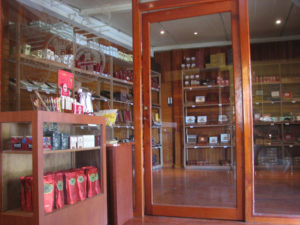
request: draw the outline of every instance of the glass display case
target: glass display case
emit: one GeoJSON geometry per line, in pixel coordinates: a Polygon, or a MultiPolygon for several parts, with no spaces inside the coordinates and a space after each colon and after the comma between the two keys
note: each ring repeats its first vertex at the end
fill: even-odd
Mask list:
{"type": "Polygon", "coordinates": [[[234,125],[235,121],[234,108],[234,98],[232,70],[232,66],[228,65],[202,69],[196,68],[187,68],[182,70],[183,90],[184,135],[185,161],[185,166],[189,168],[199,168],[229,169],[235,165],[235,146],[235,129],[234,125]]]}
{"type": "Polygon", "coordinates": [[[77,115],[38,111],[24,111],[22,112],[2,112],[0,117],[1,127],[1,154],[2,164],[1,175],[2,183],[0,187],[2,196],[1,207],[1,216],[4,224],[45,224],[91,224],[98,225],[107,223],[106,159],[105,146],[105,121],[103,117],[77,115]],[[98,211],[97,216],[93,216],[92,222],[89,218],[89,213],[94,210],[98,211]]]}

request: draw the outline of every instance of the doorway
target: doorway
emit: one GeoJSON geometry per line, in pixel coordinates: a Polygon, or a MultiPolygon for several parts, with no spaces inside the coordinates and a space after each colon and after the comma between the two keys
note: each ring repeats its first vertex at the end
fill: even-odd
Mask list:
{"type": "Polygon", "coordinates": [[[235,11],[236,7],[231,0],[226,2],[199,4],[199,5],[152,12],[143,14],[142,18],[143,86],[144,120],[145,186],[145,196],[146,214],[151,215],[239,220],[243,219],[243,191],[242,152],[243,148],[242,135],[243,131],[242,122],[242,97],[237,22],[235,11]],[[151,60],[151,47],[155,51],[151,60]]]}

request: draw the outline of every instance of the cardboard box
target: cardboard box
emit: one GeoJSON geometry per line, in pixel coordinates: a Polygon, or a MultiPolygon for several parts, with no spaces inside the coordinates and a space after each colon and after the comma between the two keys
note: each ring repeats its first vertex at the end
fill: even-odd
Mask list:
{"type": "Polygon", "coordinates": [[[76,149],[78,144],[78,137],[76,136],[70,136],[70,149],[76,149]]]}
{"type": "Polygon", "coordinates": [[[93,135],[83,135],[83,148],[91,148],[95,147],[95,136],[93,135]]]}
{"type": "Polygon", "coordinates": [[[84,148],[84,145],[83,136],[77,136],[77,148],[79,149],[84,148]]]}

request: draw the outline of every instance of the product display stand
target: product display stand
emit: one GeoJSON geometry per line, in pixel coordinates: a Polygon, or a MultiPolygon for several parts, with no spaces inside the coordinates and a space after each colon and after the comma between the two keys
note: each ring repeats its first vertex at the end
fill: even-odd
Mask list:
{"type": "MultiPolygon", "coordinates": [[[[0,121],[2,129],[1,140],[1,163],[2,167],[0,173],[2,182],[0,188],[2,198],[0,204],[1,213],[0,214],[1,224],[10,225],[65,225],[69,224],[76,225],[81,225],[85,224],[94,225],[100,225],[107,224],[107,198],[106,175],[106,158],[105,127],[105,121],[104,117],[89,116],[50,112],[38,111],[24,111],[20,112],[0,112],[0,121]],[[47,214],[44,209],[48,204],[47,194],[52,193],[57,186],[50,186],[45,183],[45,175],[50,172],[67,171],[75,170],[85,166],[92,166],[98,170],[97,174],[92,178],[87,176],[88,180],[99,182],[100,189],[98,193],[74,204],[65,202],[64,207],[57,209],[53,209],[47,214]],[[88,136],[95,135],[95,146],[88,146],[89,142],[84,142],[84,146],[73,149],[67,145],[64,150],[45,150],[43,139],[45,135],[45,128],[51,124],[57,126],[59,131],[61,131],[68,135],[77,135],[88,136]],[[32,212],[27,212],[23,210],[23,201],[21,194],[24,189],[21,189],[20,177],[32,175],[33,181],[33,185],[32,192],[28,192],[28,188],[26,186],[26,204],[31,201],[32,212]],[[12,148],[19,147],[18,143],[12,144],[12,139],[20,136],[25,137],[32,136],[32,150],[17,150],[12,148]],[[28,194],[32,195],[31,199],[28,194]]],[[[66,188],[66,182],[63,187],[66,188]]],[[[87,187],[91,191],[91,187],[87,187]]]]}

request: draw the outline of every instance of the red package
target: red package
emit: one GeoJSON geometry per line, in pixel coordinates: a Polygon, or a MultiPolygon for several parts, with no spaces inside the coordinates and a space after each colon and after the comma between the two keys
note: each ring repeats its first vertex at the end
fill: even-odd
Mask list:
{"type": "Polygon", "coordinates": [[[62,172],[58,172],[56,173],[55,174],[55,206],[57,209],[65,207],[64,206],[64,187],[63,174],[62,172]]]}
{"type": "Polygon", "coordinates": [[[85,167],[81,168],[84,169],[88,179],[88,198],[90,198],[100,193],[101,192],[100,187],[99,177],[98,173],[98,169],[95,167],[85,167]]]}
{"type": "Polygon", "coordinates": [[[11,149],[14,150],[22,150],[22,138],[24,137],[18,136],[12,136],[10,141],[11,143],[11,149]]]}
{"type": "Polygon", "coordinates": [[[32,149],[32,136],[26,136],[28,137],[23,137],[22,140],[22,149],[25,150],[31,151],[32,149]]]}
{"type": "Polygon", "coordinates": [[[67,200],[67,204],[75,204],[77,201],[78,203],[78,193],[77,178],[77,173],[73,171],[74,172],[70,171],[69,172],[65,172],[65,184],[67,200]]]}
{"type": "Polygon", "coordinates": [[[54,186],[55,182],[54,178],[54,174],[48,174],[44,176],[44,208],[45,212],[49,213],[53,211],[54,205],[54,186]]]}
{"type": "Polygon", "coordinates": [[[86,199],[87,193],[87,175],[86,177],[85,173],[83,169],[80,169],[76,170],[77,179],[78,195],[80,201],[82,201],[86,199]]]}
{"type": "Polygon", "coordinates": [[[31,176],[26,176],[25,179],[25,194],[26,204],[25,211],[31,212],[33,211],[32,198],[33,181],[33,177],[31,176]]]}
{"type": "Polygon", "coordinates": [[[26,206],[25,191],[25,177],[20,177],[21,185],[21,209],[24,211],[26,211],[26,206]]]}

